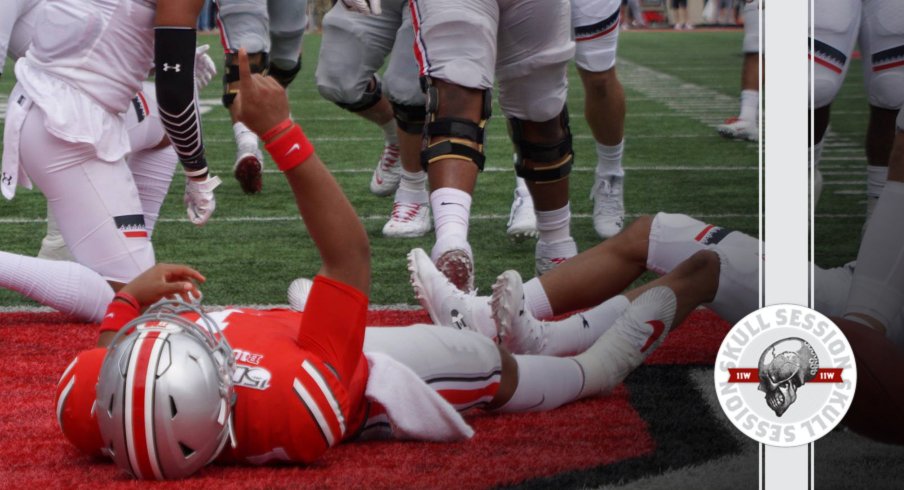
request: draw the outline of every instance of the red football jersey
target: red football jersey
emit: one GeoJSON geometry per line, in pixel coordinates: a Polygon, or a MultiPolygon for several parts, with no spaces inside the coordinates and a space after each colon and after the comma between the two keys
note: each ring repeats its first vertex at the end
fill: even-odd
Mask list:
{"type": "MultiPolygon", "coordinates": [[[[319,458],[326,449],[354,435],[365,419],[366,405],[364,394],[367,378],[367,363],[362,352],[367,306],[367,297],[350,286],[318,276],[311,291],[305,313],[288,310],[227,309],[208,314],[219,326],[234,351],[236,367],[233,379],[237,396],[233,416],[237,445],[234,449],[228,446],[218,459],[222,461],[245,461],[256,465],[278,460],[309,463],[319,458]]],[[[78,407],[68,406],[67,400],[93,400],[100,363],[77,363],[93,373],[74,369],[61,381],[57,396],[60,413],[66,413],[73,421],[61,420],[63,427],[78,421],[84,427],[86,419],[96,426],[89,402],[78,407]],[[74,384],[64,393],[69,377],[93,378],[92,382],[74,384]],[[72,391],[90,390],[90,396],[72,396],[72,391]]],[[[186,319],[197,320],[197,314],[187,314],[186,319]]],[[[94,437],[95,431],[85,431],[94,437]]]]}

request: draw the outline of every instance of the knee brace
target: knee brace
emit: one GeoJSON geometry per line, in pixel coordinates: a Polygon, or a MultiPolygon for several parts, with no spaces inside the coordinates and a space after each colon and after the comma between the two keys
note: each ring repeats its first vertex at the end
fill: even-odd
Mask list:
{"type": "Polygon", "coordinates": [[[362,112],[376,105],[382,97],[382,84],[380,80],[377,76],[373,76],[372,79],[374,83],[372,88],[366,90],[358,101],[351,103],[334,102],[338,106],[351,112],[362,112]]]}
{"type": "Polygon", "coordinates": [[[280,83],[284,88],[288,87],[302,68],[302,60],[300,55],[294,66],[288,69],[280,68],[274,61],[270,60],[268,71],[270,76],[280,83]]]}
{"type": "MultiPolygon", "coordinates": [[[[223,83],[224,93],[222,97],[222,104],[228,109],[234,101],[235,97],[238,92],[237,88],[231,89],[229,85],[239,81],[239,72],[237,62],[237,53],[229,52],[225,56],[225,72],[223,76],[223,83]]],[[[260,63],[254,63],[250,65],[251,72],[265,75],[269,74],[267,68],[270,64],[268,52],[259,52],[257,53],[249,53],[249,59],[259,54],[262,57],[260,63]]]]}
{"type": "Polygon", "coordinates": [[[398,128],[407,133],[414,135],[422,135],[426,118],[426,107],[422,105],[409,105],[392,102],[393,112],[398,128]]]}
{"type": "Polygon", "coordinates": [[[552,183],[565,178],[570,174],[573,163],[572,135],[570,129],[567,107],[563,107],[558,117],[542,124],[557,124],[564,132],[564,136],[561,140],[551,143],[537,143],[526,140],[523,135],[523,121],[514,117],[508,119],[510,134],[515,150],[515,170],[517,175],[529,181],[540,183],[552,183]],[[529,160],[535,163],[529,167],[523,161],[529,160]]]}
{"type": "Polygon", "coordinates": [[[423,133],[424,137],[424,148],[421,152],[421,164],[426,172],[431,163],[451,158],[461,159],[470,161],[476,165],[479,171],[483,171],[485,160],[483,150],[485,139],[485,126],[492,112],[491,90],[487,89],[482,93],[483,98],[480,119],[477,123],[468,119],[453,117],[436,117],[439,103],[437,88],[430,83],[429,78],[424,77],[422,82],[426,88],[427,98],[427,113],[429,121],[423,133]],[[435,137],[443,137],[446,139],[433,143],[429,142],[435,137]],[[477,143],[477,149],[470,147],[467,142],[477,143]]]}

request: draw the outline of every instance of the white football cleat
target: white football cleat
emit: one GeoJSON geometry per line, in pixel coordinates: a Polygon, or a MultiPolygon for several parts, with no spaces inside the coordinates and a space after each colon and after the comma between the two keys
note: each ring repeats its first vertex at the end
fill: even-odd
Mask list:
{"type": "Polygon", "coordinates": [[[676,296],[672,290],[664,286],[659,286],[648,290],[632,301],[621,317],[585,352],[573,358],[581,364],[585,374],[585,384],[580,397],[609,393],[648,357],[664,340],[672,326],[677,306],[676,296]]]}
{"type": "Polygon", "coordinates": [[[389,220],[384,226],[382,232],[384,236],[391,237],[419,237],[428,233],[432,228],[432,221],[430,215],[430,206],[426,203],[414,203],[394,202],[392,212],[389,220]]]}
{"type": "Polygon", "coordinates": [[[439,271],[448,278],[453,285],[462,291],[468,293],[475,290],[474,283],[474,263],[472,251],[470,245],[465,241],[455,244],[442,244],[438,241],[434,246],[430,257],[435,257],[434,263],[439,271]]]}
{"type": "Polygon", "coordinates": [[[471,330],[481,334],[495,341],[497,332],[490,318],[478,318],[480,307],[486,305],[487,299],[479,297],[474,293],[464,293],[449,281],[447,277],[440,272],[423,249],[415,248],[410,251],[407,258],[410,281],[420,304],[426,309],[434,324],[464,330],[471,330]]]}
{"type": "Polygon", "coordinates": [[[384,149],[373,173],[370,185],[371,192],[375,195],[383,197],[394,193],[398,187],[401,179],[401,170],[399,146],[396,144],[385,143],[384,149]]]}
{"type": "Polygon", "coordinates": [[[624,223],[624,177],[615,175],[603,176],[596,175],[590,198],[594,201],[593,216],[594,229],[599,236],[604,239],[612,237],[621,231],[624,223]]]}
{"type": "Polygon", "coordinates": [[[233,169],[233,173],[235,178],[239,183],[243,191],[247,194],[253,194],[261,192],[262,186],[263,154],[257,145],[257,141],[255,138],[252,145],[250,141],[239,141],[237,156],[233,169]]]}
{"type": "Polygon", "coordinates": [[[537,354],[541,353],[546,343],[546,322],[538,320],[525,308],[525,301],[522,278],[517,271],[509,270],[500,275],[492,287],[491,307],[493,319],[497,329],[497,334],[501,344],[514,354],[537,354]]]}
{"type": "Polygon", "coordinates": [[[726,138],[751,141],[755,142],[759,140],[759,129],[756,121],[749,121],[740,119],[736,117],[733,117],[728,119],[722,124],[717,127],[719,134],[726,138]]]}
{"type": "Polygon", "coordinates": [[[574,256],[578,253],[576,242],[570,236],[569,238],[547,243],[541,240],[537,242],[535,249],[535,255],[536,275],[539,276],[545,273],[574,256]]]}
{"type": "Polygon", "coordinates": [[[313,284],[313,280],[306,278],[296,278],[290,285],[287,292],[288,300],[290,306],[293,310],[300,311],[304,311],[305,306],[313,284]]]}
{"type": "Polygon", "coordinates": [[[519,189],[515,189],[506,232],[510,239],[516,242],[520,242],[532,238],[536,238],[538,235],[536,217],[532,198],[529,193],[525,192],[523,196],[519,189]]]}

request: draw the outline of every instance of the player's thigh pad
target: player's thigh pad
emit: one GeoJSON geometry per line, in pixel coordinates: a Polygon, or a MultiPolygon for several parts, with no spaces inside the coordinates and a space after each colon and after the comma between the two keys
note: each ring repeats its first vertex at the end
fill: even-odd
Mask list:
{"type": "Polygon", "coordinates": [[[904,5],[898,0],[864,0],[859,42],[864,56],[863,71],[870,105],[887,109],[897,109],[904,105],[904,5]]]}
{"type": "Polygon", "coordinates": [[[270,21],[269,30],[271,42],[270,55],[270,62],[285,70],[289,70],[295,66],[301,53],[303,36],[307,22],[306,15],[308,0],[267,0],[268,9],[270,21]]]}
{"type": "Polygon", "coordinates": [[[415,31],[414,52],[420,67],[420,74],[472,89],[492,89],[497,56],[497,30],[499,26],[500,13],[497,1],[477,0],[410,0],[411,15],[415,31]]]}
{"type": "Polygon", "coordinates": [[[231,52],[236,52],[242,47],[249,53],[270,52],[271,44],[269,32],[270,19],[268,13],[266,0],[217,0],[222,28],[221,38],[225,49],[231,52]]]}
{"type": "Polygon", "coordinates": [[[683,214],[658,213],[654,217],[651,226],[646,268],[659,274],[666,274],[676,267],[680,263],[699,251],[706,249],[706,245],[701,240],[710,227],[712,226],[683,214]]]}
{"type": "Polygon", "coordinates": [[[323,17],[323,34],[317,68],[315,72],[316,84],[321,95],[329,101],[345,104],[354,104],[360,100],[372,78],[392,49],[396,31],[401,19],[393,21],[389,16],[367,16],[349,11],[338,3],[323,17]]]}
{"type": "Polygon", "coordinates": [[[760,43],[760,37],[759,33],[761,24],[760,20],[759,11],[760,0],[754,0],[744,4],[742,13],[744,21],[744,36],[742,46],[743,53],[757,53],[761,52],[760,43]]]}
{"type": "Polygon", "coordinates": [[[156,100],[156,92],[154,84],[146,82],[142,84],[142,90],[134,96],[124,117],[126,129],[129,137],[130,149],[132,153],[139,151],[158,147],[166,134],[159,116],[159,112],[156,100]]]}
{"type": "Polygon", "coordinates": [[[432,388],[460,410],[489,402],[495,394],[501,373],[501,359],[497,346],[489,339],[475,332],[431,325],[423,324],[403,327],[367,328],[365,334],[364,351],[385,353],[410,368],[432,388]]]}
{"type": "Polygon", "coordinates": [[[576,44],[574,60],[578,67],[584,70],[592,72],[602,72],[610,69],[615,65],[620,19],[620,0],[573,0],[571,11],[576,44]]]}
{"type": "Polygon", "coordinates": [[[507,8],[501,9],[499,32],[499,50],[496,74],[499,80],[499,95],[500,105],[506,116],[532,121],[546,121],[556,116],[561,110],[567,94],[567,65],[574,55],[574,43],[571,38],[570,3],[566,0],[521,0],[505,2],[507,8]]]}
{"type": "Polygon", "coordinates": [[[414,41],[414,32],[409,8],[402,11],[402,22],[397,31],[388,66],[384,74],[384,87],[389,99],[396,104],[415,106],[425,106],[426,98],[419,82],[419,67],[412,48],[414,41]]]}
{"type": "Polygon", "coordinates": [[[850,59],[859,28],[862,0],[816,0],[814,7],[814,52],[810,54],[814,62],[813,99],[815,108],[820,108],[831,104],[838,92],[850,63],[850,59]]]}
{"type": "Polygon", "coordinates": [[[97,158],[95,148],[89,144],[64,141],[49,134],[44,127],[44,113],[34,105],[24,121],[20,143],[21,163],[34,183],[42,190],[58,223],[62,236],[78,262],[95,271],[108,280],[126,283],[154,264],[154,252],[146,230],[141,205],[135,183],[124,159],[113,162],[106,162],[97,158]]]}

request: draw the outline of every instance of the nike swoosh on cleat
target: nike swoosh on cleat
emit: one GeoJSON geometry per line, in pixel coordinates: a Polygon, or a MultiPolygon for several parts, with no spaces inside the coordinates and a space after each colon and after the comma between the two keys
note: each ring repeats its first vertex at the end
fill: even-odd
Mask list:
{"type": "Polygon", "coordinates": [[[665,329],[665,323],[659,320],[653,320],[645,322],[650,325],[654,328],[652,333],[645,344],[640,350],[641,353],[643,353],[647,350],[660,338],[663,333],[665,329]]]}

